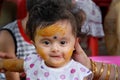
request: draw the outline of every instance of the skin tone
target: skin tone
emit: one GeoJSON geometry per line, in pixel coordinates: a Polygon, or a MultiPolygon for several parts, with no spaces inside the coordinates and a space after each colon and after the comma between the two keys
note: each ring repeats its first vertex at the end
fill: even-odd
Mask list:
{"type": "Polygon", "coordinates": [[[75,39],[76,39],[74,35],[72,33],[72,28],[70,23],[66,20],[62,21],[59,21],[56,23],[52,25],[48,26],[45,28],[41,29],[37,29],[35,38],[35,42],[34,44],[36,47],[38,53],[44,60],[47,66],[56,68],[61,67],[68,63],[70,60],[74,49],[75,39]]]}

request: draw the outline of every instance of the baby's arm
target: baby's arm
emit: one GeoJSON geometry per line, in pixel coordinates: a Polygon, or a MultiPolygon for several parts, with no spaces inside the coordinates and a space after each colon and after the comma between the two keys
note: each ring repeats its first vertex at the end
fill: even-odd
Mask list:
{"type": "Polygon", "coordinates": [[[14,72],[23,72],[24,71],[23,67],[24,61],[23,59],[1,59],[0,62],[0,69],[7,71],[14,72]]]}

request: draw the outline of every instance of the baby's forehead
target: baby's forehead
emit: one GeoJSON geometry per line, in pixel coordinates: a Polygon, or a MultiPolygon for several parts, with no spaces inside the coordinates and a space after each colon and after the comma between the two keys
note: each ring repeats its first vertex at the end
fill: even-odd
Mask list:
{"type": "Polygon", "coordinates": [[[59,25],[55,24],[57,25],[51,25],[41,29],[37,29],[37,34],[45,37],[47,36],[51,36],[56,34],[59,33],[62,35],[66,34],[65,33],[65,29],[66,31],[65,27],[63,27],[59,25]]]}
{"type": "Polygon", "coordinates": [[[62,27],[71,26],[71,24],[70,20],[64,19],[66,20],[59,20],[56,22],[50,23],[52,22],[45,22],[40,24],[37,28],[42,29],[47,27],[60,26],[62,27]]]}
{"type": "Polygon", "coordinates": [[[69,31],[72,31],[71,27],[70,29],[71,25],[69,23],[63,22],[64,23],[60,22],[62,23],[56,23],[52,25],[49,25],[45,27],[37,29],[36,33],[39,35],[46,37],[47,36],[52,36],[56,34],[58,34],[62,36],[63,36],[68,32],[72,33],[69,31]]]}

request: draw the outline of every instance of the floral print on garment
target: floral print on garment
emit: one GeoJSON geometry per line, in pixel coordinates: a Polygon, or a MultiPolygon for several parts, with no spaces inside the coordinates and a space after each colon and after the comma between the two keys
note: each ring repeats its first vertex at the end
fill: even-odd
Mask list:
{"type": "Polygon", "coordinates": [[[68,64],[63,67],[59,68],[51,68],[47,66],[44,64],[44,60],[41,59],[38,55],[34,54],[30,55],[25,59],[24,65],[25,71],[27,75],[26,77],[28,78],[25,80],[83,80],[83,78],[88,76],[88,79],[86,80],[92,80],[92,72],[84,66],[83,65],[79,63],[74,61],[75,60],[71,60],[68,64]]]}

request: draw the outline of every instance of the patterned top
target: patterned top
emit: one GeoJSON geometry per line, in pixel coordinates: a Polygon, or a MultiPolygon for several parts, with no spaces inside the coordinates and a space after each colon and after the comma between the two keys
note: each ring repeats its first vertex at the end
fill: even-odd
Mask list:
{"type": "Polygon", "coordinates": [[[103,37],[104,35],[103,27],[102,23],[102,19],[101,12],[98,6],[91,0],[76,0],[76,8],[72,11],[75,11],[81,9],[86,13],[86,18],[87,18],[84,24],[81,29],[81,31],[87,33],[89,35],[91,35],[95,37],[103,37]]]}
{"type": "Polygon", "coordinates": [[[2,28],[7,29],[8,29],[12,32],[14,37],[15,37],[17,47],[16,48],[16,56],[19,58],[26,59],[24,58],[30,54],[32,54],[36,53],[35,48],[33,45],[33,44],[30,43],[30,40],[29,40],[24,32],[23,28],[22,27],[21,21],[20,20],[16,20],[18,21],[15,21],[9,24],[2,28]]]}
{"type": "Polygon", "coordinates": [[[27,75],[27,79],[25,80],[84,80],[85,76],[87,79],[85,80],[92,80],[92,72],[87,68],[81,64],[72,60],[66,65],[60,68],[53,68],[46,66],[47,65],[43,62],[45,61],[41,59],[40,56],[39,56],[36,54],[32,54],[30,55],[25,59],[24,66],[25,71],[27,75]]]}

